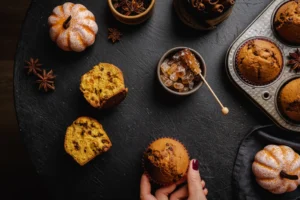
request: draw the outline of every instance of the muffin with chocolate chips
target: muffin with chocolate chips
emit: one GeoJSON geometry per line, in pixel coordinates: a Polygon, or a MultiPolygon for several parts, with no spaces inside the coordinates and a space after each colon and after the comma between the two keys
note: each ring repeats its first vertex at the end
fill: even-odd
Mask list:
{"type": "Polygon", "coordinates": [[[185,147],[179,142],[173,139],[169,138],[161,138],[151,143],[145,152],[143,158],[144,168],[146,173],[152,181],[158,184],[163,185],[169,185],[178,181],[183,178],[186,173],[188,169],[189,161],[189,156],[187,151],[185,147]]]}
{"type": "Polygon", "coordinates": [[[295,79],[286,84],[281,90],[279,94],[279,100],[278,98],[279,103],[279,107],[281,111],[286,117],[294,122],[299,123],[300,123],[300,78],[296,78],[298,79],[295,79]]]}
{"type": "Polygon", "coordinates": [[[280,74],[283,68],[283,58],[280,49],[272,42],[265,39],[256,38],[246,42],[239,50],[236,56],[236,67],[237,71],[243,80],[253,85],[265,85],[270,83],[274,81],[280,74]]]}
{"type": "Polygon", "coordinates": [[[82,166],[90,161],[97,156],[107,151],[111,148],[112,144],[109,138],[103,128],[101,124],[94,119],[86,117],[80,117],[72,123],[72,125],[67,128],[64,145],[66,152],[73,157],[76,162],[82,166]]]}
{"type": "Polygon", "coordinates": [[[80,88],[85,98],[93,107],[101,109],[110,108],[119,104],[127,97],[128,90],[125,86],[123,74],[121,70],[117,67],[111,64],[107,63],[99,63],[98,65],[94,66],[92,70],[83,75],[81,79],[80,88]]]}
{"type": "Polygon", "coordinates": [[[296,45],[300,44],[300,2],[297,0],[293,0],[285,3],[278,9],[275,15],[274,22],[274,27],[279,36],[284,40],[292,44],[296,45]]]}

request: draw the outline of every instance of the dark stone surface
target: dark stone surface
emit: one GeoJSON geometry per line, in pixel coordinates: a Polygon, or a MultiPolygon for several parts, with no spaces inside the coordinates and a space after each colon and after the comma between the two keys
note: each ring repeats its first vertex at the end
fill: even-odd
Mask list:
{"type": "Polygon", "coordinates": [[[142,173],[141,162],[142,153],[149,143],[156,138],[165,136],[179,139],[187,148],[192,158],[199,158],[201,175],[206,180],[209,191],[208,199],[232,199],[231,175],[236,154],[240,142],[250,128],[255,125],[269,123],[271,121],[232,85],[228,79],[225,70],[225,55],[231,43],[272,0],[238,0],[231,17],[214,31],[201,33],[186,27],[178,19],[173,10],[171,1],[157,0],[154,14],[150,20],[141,25],[132,27],[120,24],[113,19],[105,0],[87,0],[75,1],[83,4],[95,14],[99,29],[95,44],[84,52],[80,53],[63,52],[50,40],[47,19],[54,7],[65,2],[60,0],[34,0],[31,5],[23,25],[23,29],[16,54],[14,77],[16,111],[19,120],[20,132],[27,147],[33,163],[55,199],[139,199],[139,179],[142,173]],[[230,113],[227,117],[222,115],[219,107],[205,86],[192,96],[176,98],[164,91],[156,79],[156,64],[165,51],[176,46],[188,46],[198,51],[205,59],[207,66],[207,80],[225,105],[230,108],[230,113]],[[79,90],[80,76],[100,62],[110,62],[121,68],[124,73],[126,83],[129,89],[128,96],[124,102],[114,109],[105,112],[94,109],[85,101],[79,90]],[[66,128],[78,117],[83,115],[96,118],[104,127],[113,143],[111,150],[95,159],[82,168],[65,153],[63,145],[66,128]],[[57,76],[55,92],[46,94],[38,92],[34,77],[27,77],[23,68],[24,61],[32,57],[38,57],[46,69],[53,69],[57,76]],[[124,34],[121,42],[112,45],[107,39],[107,27],[118,27],[124,34]]]}

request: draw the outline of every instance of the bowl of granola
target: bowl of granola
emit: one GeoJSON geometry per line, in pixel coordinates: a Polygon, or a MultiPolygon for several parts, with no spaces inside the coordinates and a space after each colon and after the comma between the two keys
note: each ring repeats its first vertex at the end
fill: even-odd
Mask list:
{"type": "Polygon", "coordinates": [[[154,8],[155,2],[157,0],[108,0],[108,4],[111,11],[114,17],[119,21],[125,24],[131,25],[135,25],[140,24],[144,22],[149,18],[152,16],[154,8]]]}
{"type": "Polygon", "coordinates": [[[198,52],[193,49],[186,47],[177,47],[169,50],[162,56],[158,64],[157,71],[158,78],[162,86],[169,92],[176,95],[183,96],[189,95],[194,93],[202,86],[203,82],[199,74],[201,73],[203,77],[206,77],[206,65],[204,60],[198,52]]]}

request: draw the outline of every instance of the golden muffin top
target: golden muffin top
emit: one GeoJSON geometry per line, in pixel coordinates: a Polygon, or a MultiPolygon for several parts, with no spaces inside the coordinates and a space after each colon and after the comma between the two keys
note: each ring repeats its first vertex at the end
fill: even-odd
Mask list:
{"type": "Polygon", "coordinates": [[[299,26],[300,26],[300,6],[299,2],[295,1],[291,1],[282,5],[278,10],[275,16],[275,23],[276,29],[280,29],[283,25],[287,23],[290,24],[295,24],[299,26]]]}
{"type": "Polygon", "coordinates": [[[236,63],[238,72],[244,80],[252,84],[257,85],[264,85],[269,83],[273,81],[277,78],[281,71],[283,66],[283,58],[281,52],[277,46],[273,43],[269,41],[262,39],[254,39],[249,41],[244,45],[240,49],[237,55],[236,63]]]}
{"type": "Polygon", "coordinates": [[[285,115],[292,120],[297,121],[295,122],[300,122],[300,78],[296,78],[298,79],[295,79],[290,82],[283,87],[280,93],[279,100],[281,108],[285,115]]]}
{"type": "Polygon", "coordinates": [[[148,168],[148,172],[152,179],[157,182],[162,184],[166,184],[180,180],[186,173],[188,169],[189,161],[189,156],[184,146],[179,142],[173,139],[169,138],[161,138],[151,143],[144,155],[144,158],[148,164],[148,168]]]}

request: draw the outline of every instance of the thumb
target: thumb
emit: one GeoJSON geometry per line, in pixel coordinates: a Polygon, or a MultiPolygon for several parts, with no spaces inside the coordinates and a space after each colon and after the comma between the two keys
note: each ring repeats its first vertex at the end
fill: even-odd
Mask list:
{"type": "Polygon", "coordinates": [[[201,183],[201,179],[199,171],[199,162],[195,159],[194,159],[190,161],[190,163],[187,176],[188,187],[189,195],[189,200],[196,200],[201,199],[205,200],[206,198],[204,194],[203,189],[201,183]]]}

